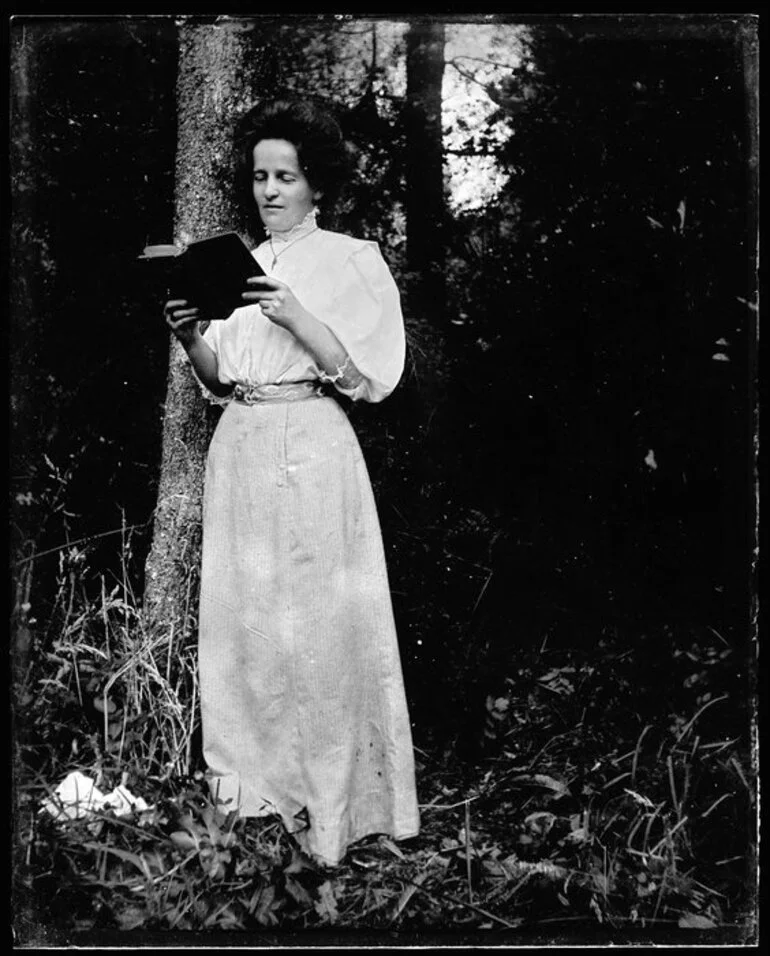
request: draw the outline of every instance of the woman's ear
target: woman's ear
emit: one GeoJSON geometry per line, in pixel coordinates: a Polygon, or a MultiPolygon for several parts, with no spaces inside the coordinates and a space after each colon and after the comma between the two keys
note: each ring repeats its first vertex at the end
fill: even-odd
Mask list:
{"type": "Polygon", "coordinates": [[[323,197],[323,192],[319,190],[316,190],[313,194],[312,198],[313,198],[314,203],[318,203],[323,197]]]}

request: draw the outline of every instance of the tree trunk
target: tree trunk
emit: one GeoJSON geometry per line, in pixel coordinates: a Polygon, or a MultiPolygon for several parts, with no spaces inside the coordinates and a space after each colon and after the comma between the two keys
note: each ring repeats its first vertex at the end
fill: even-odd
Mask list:
{"type": "MultiPolygon", "coordinates": [[[[57,263],[52,259],[46,219],[39,214],[41,192],[45,194],[45,167],[41,162],[38,136],[45,100],[41,93],[44,83],[44,31],[23,18],[11,25],[11,94],[10,103],[12,136],[10,141],[11,193],[10,343],[10,387],[11,461],[14,488],[27,489],[35,463],[40,456],[49,422],[40,412],[35,370],[39,368],[39,346],[43,338],[50,283],[57,263]]],[[[13,495],[11,499],[11,555],[18,560],[29,559],[14,576],[16,594],[11,619],[13,676],[20,683],[27,670],[32,641],[27,620],[34,567],[34,540],[30,540],[35,529],[28,527],[23,505],[13,495]]]]}
{"type": "Polygon", "coordinates": [[[44,75],[43,34],[36,24],[24,21],[11,27],[11,126],[13,133],[10,142],[11,186],[11,208],[10,333],[11,424],[14,474],[28,475],[31,463],[37,460],[46,424],[35,408],[34,371],[39,367],[39,344],[43,335],[41,327],[46,311],[46,295],[56,264],[51,258],[47,223],[39,213],[40,196],[45,190],[45,171],[39,157],[39,124],[45,98],[40,95],[44,75]]]}
{"type": "MultiPolygon", "coordinates": [[[[177,92],[178,125],[175,203],[175,237],[183,243],[226,228],[245,232],[243,207],[235,188],[234,131],[236,120],[251,104],[260,83],[260,52],[250,25],[220,18],[214,23],[180,23],[177,92]]],[[[146,563],[144,607],[146,623],[152,628],[171,628],[189,632],[196,613],[201,532],[203,482],[206,454],[218,411],[204,400],[182,347],[172,339],[169,358],[168,385],[164,418],[161,471],[151,550],[146,563]]],[[[263,42],[266,38],[264,29],[259,30],[263,42]]]]}
{"type": "Polygon", "coordinates": [[[428,308],[433,316],[440,319],[444,310],[445,295],[444,200],[442,111],[442,86],[444,66],[445,24],[435,21],[426,22],[414,21],[408,30],[406,46],[407,82],[405,117],[408,157],[406,184],[407,257],[409,271],[417,274],[421,312],[428,308]]]}

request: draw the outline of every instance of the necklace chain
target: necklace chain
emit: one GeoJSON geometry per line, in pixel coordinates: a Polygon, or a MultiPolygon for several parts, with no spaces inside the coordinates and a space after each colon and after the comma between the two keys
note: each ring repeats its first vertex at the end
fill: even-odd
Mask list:
{"type": "Polygon", "coordinates": [[[285,253],[285,251],[296,243],[307,237],[319,229],[316,225],[313,229],[289,242],[283,248],[276,252],[273,243],[273,239],[272,234],[269,238],[269,243],[273,257],[271,267],[271,269],[275,268],[278,258],[285,253]]]}

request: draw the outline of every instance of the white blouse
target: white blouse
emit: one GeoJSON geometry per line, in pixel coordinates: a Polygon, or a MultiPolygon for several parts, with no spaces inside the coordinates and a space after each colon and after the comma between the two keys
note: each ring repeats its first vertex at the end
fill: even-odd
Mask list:
{"type": "MultiPolygon", "coordinates": [[[[354,387],[345,388],[340,380],[333,382],[339,391],[354,400],[379,402],[394,390],[404,369],[405,338],[399,291],[376,243],[317,228],[313,214],[287,234],[276,235],[256,248],[252,254],[265,272],[287,284],[301,304],[334,333],[363,377],[354,387]]],[[[211,322],[203,336],[217,356],[219,380],[224,384],[239,382],[248,385],[280,384],[312,379],[334,381],[291,333],[270,321],[256,304],[236,309],[227,320],[211,322]]]]}

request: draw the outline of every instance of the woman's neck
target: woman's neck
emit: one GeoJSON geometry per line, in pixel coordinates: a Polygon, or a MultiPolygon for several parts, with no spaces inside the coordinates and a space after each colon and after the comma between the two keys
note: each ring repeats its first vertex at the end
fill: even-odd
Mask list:
{"type": "Polygon", "coordinates": [[[301,221],[283,232],[265,227],[267,235],[272,242],[284,242],[293,241],[317,229],[317,210],[314,206],[301,221]]]}

